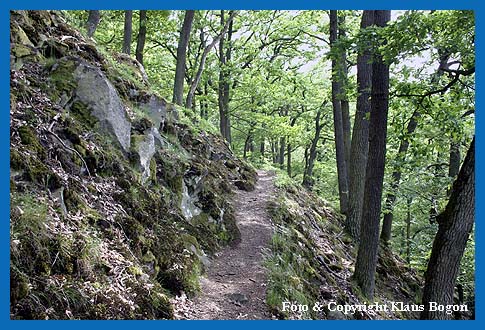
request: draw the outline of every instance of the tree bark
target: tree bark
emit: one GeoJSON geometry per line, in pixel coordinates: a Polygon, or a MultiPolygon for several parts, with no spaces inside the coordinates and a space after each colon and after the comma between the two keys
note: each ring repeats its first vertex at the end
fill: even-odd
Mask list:
{"type": "Polygon", "coordinates": [[[131,10],[125,10],[124,13],[124,32],[123,43],[122,52],[126,54],[130,55],[131,51],[132,30],[132,17],[133,11],[131,10]]]}
{"type": "MultiPolygon", "coordinates": [[[[351,149],[351,124],[349,108],[349,102],[347,92],[348,78],[347,55],[345,51],[342,51],[340,56],[341,76],[341,99],[342,121],[343,135],[345,155],[345,161],[348,172],[350,159],[351,149]]],[[[346,32],[343,27],[345,23],[345,16],[343,14],[338,17],[338,38],[343,40],[346,36],[346,32]]]]}
{"type": "Polygon", "coordinates": [[[145,45],[147,28],[146,29],[147,21],[147,11],[145,10],[140,10],[139,13],[139,32],[137,38],[136,54],[136,58],[143,66],[143,61],[144,49],[145,45]]]}
{"type": "Polygon", "coordinates": [[[280,169],[284,169],[285,163],[285,156],[286,142],[286,138],[284,137],[280,137],[279,150],[279,154],[278,161],[280,168],[280,169]]]}
{"type": "Polygon", "coordinates": [[[191,85],[188,93],[186,99],[186,105],[185,103],[186,108],[192,109],[193,105],[193,99],[195,95],[195,92],[200,81],[205,65],[206,60],[208,55],[210,51],[224,36],[228,30],[231,23],[236,14],[235,10],[231,12],[222,30],[204,50],[202,54],[197,72],[191,85]]]}
{"type": "MultiPolygon", "coordinates": [[[[343,127],[343,123],[341,103],[341,97],[342,91],[340,82],[342,73],[340,62],[334,54],[332,61],[332,99],[334,123],[334,129],[337,167],[338,181],[340,208],[340,212],[346,215],[348,204],[348,184],[347,167],[345,161],[345,151],[343,127]]],[[[337,10],[330,10],[330,44],[332,49],[334,50],[338,34],[338,25],[337,10]]]]}
{"type": "Polygon", "coordinates": [[[177,50],[176,70],[175,74],[173,95],[172,102],[176,104],[181,106],[183,105],[184,85],[185,74],[186,58],[187,47],[189,42],[193,19],[194,19],[195,11],[193,10],[186,10],[185,12],[183,24],[180,33],[177,50]]]}
{"type": "Polygon", "coordinates": [[[89,10],[88,13],[88,19],[86,23],[86,25],[87,33],[88,37],[92,37],[94,34],[100,21],[100,11],[98,10],[89,10]]]}
{"type": "Polygon", "coordinates": [[[411,219],[412,221],[411,210],[412,198],[408,198],[407,201],[407,207],[406,228],[406,260],[409,266],[410,263],[411,249],[411,219]]]}
{"type": "MultiPolygon", "coordinates": [[[[381,205],[386,149],[389,88],[389,66],[384,63],[381,54],[375,54],[372,66],[372,86],[371,109],[369,128],[369,150],[366,171],[366,179],[364,191],[364,207],[362,217],[360,240],[354,276],[363,293],[368,299],[372,300],[374,296],[375,282],[375,274],[378,252],[381,205]]],[[[374,15],[375,26],[384,27],[390,19],[390,10],[375,10],[374,15]]]]}
{"type": "Polygon", "coordinates": [[[309,151],[305,150],[305,155],[306,163],[302,185],[307,189],[311,191],[313,187],[314,181],[312,176],[313,172],[314,162],[317,156],[317,148],[318,142],[320,138],[321,131],[324,125],[319,123],[322,115],[322,110],[318,110],[315,119],[315,132],[309,151]]]}
{"type": "MultiPolygon", "coordinates": [[[[366,48],[359,53],[357,60],[357,82],[358,94],[351,146],[351,154],[349,163],[349,207],[345,225],[346,229],[355,241],[359,241],[362,212],[364,196],[365,176],[365,168],[367,163],[369,126],[368,115],[371,107],[370,100],[372,77],[371,50],[366,48]]],[[[365,29],[373,24],[374,16],[374,11],[370,10],[365,10],[363,14],[361,22],[361,29],[365,29]]]]}
{"type": "Polygon", "coordinates": [[[445,209],[437,218],[439,228],[433,243],[433,247],[425,276],[425,283],[423,295],[423,304],[426,308],[421,314],[421,319],[448,319],[452,317],[443,311],[430,311],[429,305],[431,301],[444,306],[453,304],[453,296],[456,279],[458,275],[461,261],[469,235],[473,227],[475,216],[475,139],[473,139],[464,162],[456,180],[455,180],[450,198],[445,209]]]}
{"type": "Polygon", "coordinates": [[[460,163],[461,156],[460,158],[460,152],[459,143],[452,141],[450,144],[449,168],[449,174],[448,172],[449,177],[454,178],[458,175],[459,171],[460,163]]]}

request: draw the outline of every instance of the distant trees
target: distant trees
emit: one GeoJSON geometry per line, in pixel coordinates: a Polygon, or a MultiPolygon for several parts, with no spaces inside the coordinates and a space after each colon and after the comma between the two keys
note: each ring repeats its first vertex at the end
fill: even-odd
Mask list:
{"type": "MultiPolygon", "coordinates": [[[[381,203],[385,165],[387,130],[387,121],[389,105],[389,67],[384,61],[381,54],[374,54],[374,60],[372,64],[372,87],[369,132],[369,149],[366,170],[366,176],[364,192],[364,206],[362,216],[360,240],[354,276],[364,295],[373,300],[375,285],[375,272],[377,263],[381,209],[381,203]]],[[[390,10],[375,10],[374,15],[374,24],[379,27],[384,27],[390,19],[390,10]]]]}
{"type": "Polygon", "coordinates": [[[452,317],[443,311],[429,311],[429,302],[435,302],[440,305],[449,305],[454,303],[453,295],[456,281],[460,267],[460,263],[475,219],[475,139],[473,139],[461,169],[455,182],[448,202],[444,211],[436,218],[439,228],[435,238],[427,269],[425,273],[425,283],[422,302],[426,309],[421,314],[421,319],[448,319],[452,317]]]}

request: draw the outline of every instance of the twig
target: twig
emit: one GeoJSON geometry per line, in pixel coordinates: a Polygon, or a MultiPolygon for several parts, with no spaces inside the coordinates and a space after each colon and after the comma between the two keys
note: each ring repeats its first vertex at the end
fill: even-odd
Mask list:
{"type": "Polygon", "coordinates": [[[59,136],[55,133],[48,129],[47,132],[54,136],[63,146],[65,148],[73,152],[80,158],[84,165],[86,169],[88,176],[91,176],[91,174],[87,165],[87,164],[81,154],[76,150],[66,145],[59,136]]]}

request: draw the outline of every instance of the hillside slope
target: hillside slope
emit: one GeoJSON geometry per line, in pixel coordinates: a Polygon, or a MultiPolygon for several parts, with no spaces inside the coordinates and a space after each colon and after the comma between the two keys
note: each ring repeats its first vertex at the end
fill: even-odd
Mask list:
{"type": "Polygon", "coordinates": [[[181,292],[194,293],[199,289],[198,277],[208,256],[221,246],[238,240],[239,235],[230,198],[234,184],[242,189],[252,189],[256,175],[253,169],[235,157],[220,137],[183,124],[175,107],[151,91],[137,63],[120,56],[113,59],[102,54],[94,43],[69,26],[58,13],[45,11],[17,11],[11,13],[11,250],[11,317],[28,319],[103,318],[171,318],[173,312],[168,297],[181,292]]]}

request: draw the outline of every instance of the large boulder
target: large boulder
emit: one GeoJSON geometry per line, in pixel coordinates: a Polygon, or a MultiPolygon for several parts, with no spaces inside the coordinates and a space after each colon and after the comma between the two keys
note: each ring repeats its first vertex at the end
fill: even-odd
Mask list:
{"type": "Polygon", "coordinates": [[[124,106],[115,88],[100,69],[79,61],[79,64],[75,70],[73,76],[77,84],[75,91],[75,97],[89,108],[93,116],[97,118],[100,124],[100,128],[105,130],[114,135],[124,151],[128,151],[130,147],[130,137],[131,125],[124,106]]]}
{"type": "Polygon", "coordinates": [[[123,151],[128,152],[130,148],[131,126],[125,107],[117,91],[102,71],[97,67],[91,65],[82,59],[77,57],[68,56],[60,59],[52,68],[49,82],[53,84],[51,92],[60,105],[64,107],[83,124],[95,127],[102,131],[111,134],[119,144],[123,151]]]}

